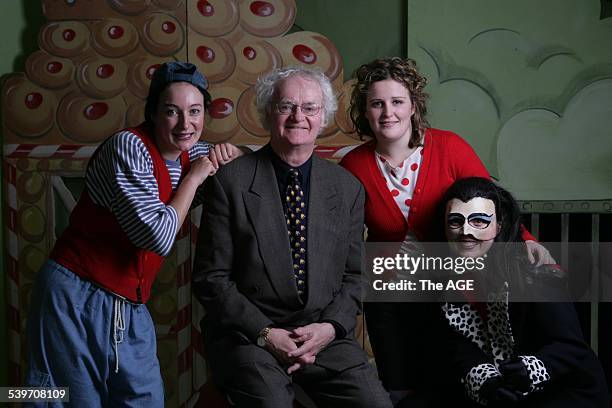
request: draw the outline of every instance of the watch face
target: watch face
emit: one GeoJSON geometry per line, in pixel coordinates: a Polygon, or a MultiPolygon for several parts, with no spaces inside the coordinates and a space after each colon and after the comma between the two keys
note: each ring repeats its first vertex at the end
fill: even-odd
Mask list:
{"type": "Polygon", "coordinates": [[[257,345],[261,347],[265,347],[266,345],[266,341],[264,337],[263,336],[259,336],[257,339],[257,345]]]}

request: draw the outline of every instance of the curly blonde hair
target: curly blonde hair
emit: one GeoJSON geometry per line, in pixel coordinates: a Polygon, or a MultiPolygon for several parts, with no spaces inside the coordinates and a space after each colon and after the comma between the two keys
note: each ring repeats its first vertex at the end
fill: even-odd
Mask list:
{"type": "Polygon", "coordinates": [[[376,138],[365,115],[367,107],[367,94],[372,83],[383,80],[392,79],[400,83],[408,90],[415,112],[411,119],[412,125],[412,133],[409,144],[410,147],[420,145],[426,128],[430,126],[425,117],[427,112],[426,103],[427,95],[423,90],[427,82],[426,78],[419,74],[415,60],[408,58],[393,57],[377,59],[361,66],[354,72],[353,77],[356,81],[352,91],[349,112],[355,130],[361,137],[368,136],[376,138]]]}

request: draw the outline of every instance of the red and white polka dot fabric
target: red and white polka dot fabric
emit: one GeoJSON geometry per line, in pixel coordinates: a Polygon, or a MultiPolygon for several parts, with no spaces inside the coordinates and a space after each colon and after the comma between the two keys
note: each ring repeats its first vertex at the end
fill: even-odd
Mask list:
{"type": "Polygon", "coordinates": [[[381,172],[385,178],[387,187],[390,191],[403,215],[407,218],[408,216],[413,194],[420,169],[422,161],[422,156],[423,146],[419,146],[409,157],[405,159],[403,163],[396,167],[391,164],[383,157],[376,152],[376,161],[381,172]]]}

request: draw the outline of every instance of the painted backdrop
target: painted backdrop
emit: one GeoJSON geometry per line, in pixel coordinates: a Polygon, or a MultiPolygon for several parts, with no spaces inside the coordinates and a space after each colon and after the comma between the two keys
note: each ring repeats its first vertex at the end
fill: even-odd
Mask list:
{"type": "Polygon", "coordinates": [[[431,121],[433,125],[457,131],[471,143],[490,171],[521,200],[608,200],[612,198],[612,43],[612,17],[603,8],[606,3],[598,0],[513,0],[464,0],[409,0],[408,5],[408,55],[417,60],[421,69],[429,79],[428,91],[431,95],[431,121]]]}

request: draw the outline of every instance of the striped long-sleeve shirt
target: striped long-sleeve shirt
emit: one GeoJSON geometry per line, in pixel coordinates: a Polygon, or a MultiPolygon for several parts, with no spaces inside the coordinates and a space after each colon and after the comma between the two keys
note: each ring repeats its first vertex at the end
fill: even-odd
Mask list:
{"type": "MultiPolygon", "coordinates": [[[[86,185],[93,202],[106,208],[112,212],[132,243],[138,247],[153,251],[162,256],[167,256],[174,242],[178,227],[178,215],[174,208],[163,203],[159,198],[157,182],[153,173],[153,161],[143,142],[134,134],[125,130],[115,134],[106,142],[88,167],[86,174],[86,185]]],[[[172,183],[172,187],[175,191],[180,181],[182,169],[179,161],[166,161],[172,183]]],[[[210,145],[199,141],[189,151],[190,162],[202,155],[207,155],[210,145]]]]}

